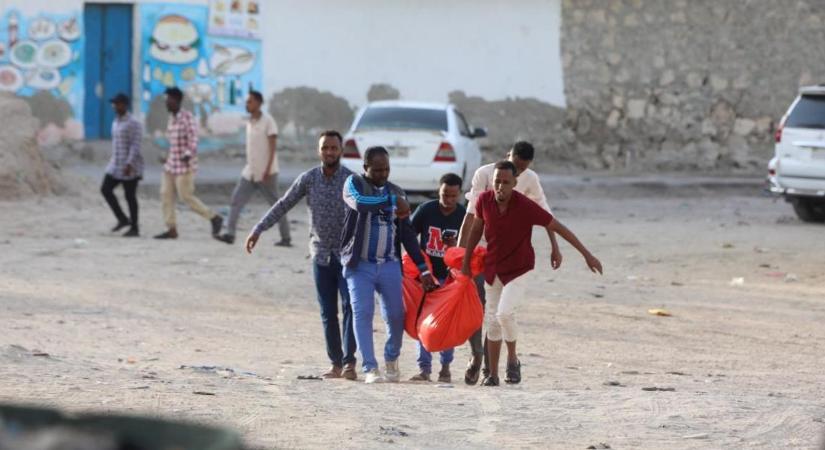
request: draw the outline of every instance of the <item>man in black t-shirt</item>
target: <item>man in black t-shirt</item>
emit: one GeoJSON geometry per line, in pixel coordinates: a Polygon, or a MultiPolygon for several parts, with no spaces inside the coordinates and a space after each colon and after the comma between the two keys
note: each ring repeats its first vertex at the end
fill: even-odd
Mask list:
{"type": "MultiPolygon", "coordinates": [[[[413,227],[420,238],[420,245],[431,261],[434,275],[442,284],[450,273],[443,260],[446,248],[455,246],[457,241],[457,235],[466,212],[464,205],[457,204],[461,193],[462,180],[457,174],[449,173],[440,178],[439,199],[429,201],[420,205],[412,216],[413,227]]],[[[432,355],[418,342],[418,362],[420,373],[411,378],[411,381],[429,381],[432,369],[432,355]]],[[[445,383],[451,382],[450,364],[453,360],[454,349],[448,349],[440,353],[440,360],[442,367],[437,381],[445,383]]]]}

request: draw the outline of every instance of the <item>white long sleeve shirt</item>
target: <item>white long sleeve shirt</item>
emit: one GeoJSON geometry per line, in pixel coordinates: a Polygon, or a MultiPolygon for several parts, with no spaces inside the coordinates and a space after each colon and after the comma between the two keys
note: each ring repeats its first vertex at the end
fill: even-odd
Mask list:
{"type": "MultiPolygon", "coordinates": [[[[471,190],[464,196],[467,200],[467,212],[472,214],[476,213],[475,207],[476,201],[481,193],[494,188],[494,176],[495,164],[491,163],[480,167],[473,176],[471,184],[471,190]]],[[[515,190],[523,194],[543,208],[547,212],[552,213],[547,201],[537,173],[528,168],[518,175],[515,190]]]]}

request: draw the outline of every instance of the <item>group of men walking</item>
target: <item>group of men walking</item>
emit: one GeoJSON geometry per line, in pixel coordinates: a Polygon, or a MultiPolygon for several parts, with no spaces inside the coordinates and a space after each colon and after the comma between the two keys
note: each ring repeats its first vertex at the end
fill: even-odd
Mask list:
{"type": "MultiPolygon", "coordinates": [[[[178,238],[174,212],[175,194],[211,223],[212,236],[225,243],[234,244],[238,215],[255,191],[260,191],[272,206],[247,236],[244,249],[251,253],[263,233],[279,223],[281,238],[277,245],[291,246],[287,212],[305,198],[309,215],[309,247],[330,367],[322,377],[358,380],[356,349],[360,354],[365,383],[398,382],[401,378],[399,363],[405,320],[402,286],[402,247],[419,268],[425,291],[435,290],[451,276],[443,260],[446,248],[459,245],[465,249],[462,273],[470,275],[470,257],[483,236],[487,245],[484,273],[475,279],[480,299],[486,306],[483,328],[469,338],[472,354],[463,378],[467,384],[476,384],[482,374],[482,386],[499,386],[499,356],[503,345],[508,350],[504,382],[520,383],[521,368],[516,349],[518,330],[514,313],[524,297],[527,275],[536,265],[531,239],[533,226],[545,227],[551,242],[551,268],[558,269],[563,261],[556,239],[557,233],[581,253],[589,269],[601,273],[602,265],[565,225],[552,216],[537,174],[528,168],[535,154],[531,144],[519,141],[508,151],[507,159],[482,167],[474,174],[466,208],[459,203],[463,181],[457,174],[446,174],[440,179],[438,199],[421,204],[413,213],[402,189],[389,181],[390,159],[385,147],[369,147],[363,154],[363,173],[354,173],[341,165],[342,135],[334,130],[323,131],[318,138],[318,154],[321,164],[301,174],[280,199],[277,190],[277,124],[262,108],[263,97],[252,90],[247,101],[247,164],[233,193],[226,231],[221,234],[223,219],[194,196],[194,173],[197,167],[197,134],[192,114],[181,109],[182,92],[175,88],[167,90],[169,154],[165,160],[161,194],[166,231],[154,237],[161,239],[178,238]],[[376,292],[386,329],[382,371],[372,342],[376,292]],[[431,261],[432,273],[428,268],[422,250],[431,261]]],[[[144,168],[139,146],[140,124],[128,114],[128,98],[120,95],[111,100],[118,116],[113,123],[113,153],[101,190],[118,220],[115,231],[128,226],[127,236],[138,236],[136,189],[144,168]],[[123,215],[111,190],[121,182],[125,188],[131,217],[123,215]]],[[[417,354],[418,372],[411,381],[431,381],[432,355],[418,342],[417,354]]],[[[452,382],[453,348],[441,352],[438,382],[452,382]]]]}

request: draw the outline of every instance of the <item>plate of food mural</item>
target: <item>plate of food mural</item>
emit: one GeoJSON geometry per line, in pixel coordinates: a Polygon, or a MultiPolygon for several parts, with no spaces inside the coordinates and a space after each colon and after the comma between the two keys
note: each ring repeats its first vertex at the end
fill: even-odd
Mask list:
{"type": "Polygon", "coordinates": [[[10,60],[15,65],[22,68],[33,68],[36,64],[38,49],[37,45],[31,41],[18,41],[10,50],[10,60]]]}
{"type": "Polygon", "coordinates": [[[215,44],[213,47],[213,51],[209,64],[212,68],[213,72],[218,75],[239,75],[247,72],[251,70],[255,63],[255,56],[252,51],[242,47],[232,47],[215,44]]]}
{"type": "Polygon", "coordinates": [[[23,77],[18,69],[9,65],[2,65],[0,68],[0,91],[15,92],[23,86],[23,77]]]}
{"type": "Polygon", "coordinates": [[[71,61],[72,55],[71,49],[67,43],[61,40],[51,40],[41,45],[38,51],[37,58],[37,64],[42,67],[49,68],[56,68],[61,67],[67,64],[71,61]]]}
{"type": "Polygon", "coordinates": [[[55,23],[53,21],[41,18],[39,18],[30,22],[28,28],[28,34],[30,38],[37,41],[49,39],[54,36],[57,28],[55,23]]]}
{"type": "Polygon", "coordinates": [[[60,23],[58,27],[58,34],[61,39],[71,42],[79,38],[81,34],[80,27],[77,18],[73,17],[60,23]]]}
{"type": "Polygon", "coordinates": [[[46,90],[55,88],[59,86],[62,80],[59,72],[55,69],[36,69],[28,74],[27,79],[27,85],[30,87],[41,90],[46,90]]]}

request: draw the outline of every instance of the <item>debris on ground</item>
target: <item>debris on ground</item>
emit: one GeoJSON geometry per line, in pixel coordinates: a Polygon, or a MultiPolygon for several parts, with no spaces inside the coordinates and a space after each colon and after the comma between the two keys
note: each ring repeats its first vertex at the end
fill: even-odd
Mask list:
{"type": "Polygon", "coordinates": [[[652,386],[654,387],[642,387],[641,389],[644,391],[656,391],[671,392],[675,392],[676,390],[675,388],[671,387],[658,387],[652,386]]]}
{"type": "Polygon", "coordinates": [[[379,426],[381,434],[402,437],[408,437],[410,434],[393,426],[379,426]]]}
{"type": "Polygon", "coordinates": [[[606,386],[624,387],[626,386],[621,383],[622,382],[616,381],[606,381],[602,384],[606,386]]]}
{"type": "Polygon", "coordinates": [[[610,449],[612,448],[609,444],[605,443],[599,443],[597,444],[588,446],[587,449],[590,450],[601,450],[610,449]]]}
{"type": "Polygon", "coordinates": [[[298,375],[296,378],[299,380],[315,380],[319,381],[323,380],[323,378],[319,376],[315,375],[298,375]]]}
{"type": "Polygon", "coordinates": [[[672,315],[670,312],[664,309],[650,309],[649,308],[648,313],[652,315],[666,317],[671,317],[672,315]]]}
{"type": "Polygon", "coordinates": [[[744,286],[745,282],[745,278],[743,277],[735,277],[729,282],[730,286],[744,286]]]}

